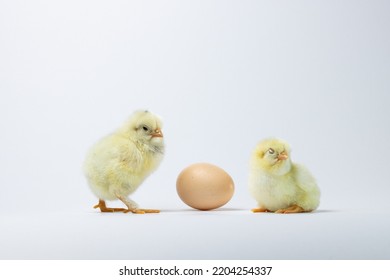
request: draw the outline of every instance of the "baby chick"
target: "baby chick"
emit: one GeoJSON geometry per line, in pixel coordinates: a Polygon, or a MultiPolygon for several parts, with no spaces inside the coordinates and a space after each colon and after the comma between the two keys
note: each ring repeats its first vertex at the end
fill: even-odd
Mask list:
{"type": "Polygon", "coordinates": [[[252,155],[251,164],[251,169],[249,181],[250,191],[252,195],[258,203],[258,208],[252,209],[253,212],[297,213],[304,212],[309,212],[315,210],[319,204],[320,192],[315,180],[309,171],[303,166],[292,162],[290,156],[291,150],[289,144],[283,140],[270,138],[262,141],[257,145],[252,155]]]}
{"type": "Polygon", "coordinates": [[[148,111],[136,111],[118,130],[102,139],[93,146],[87,155],[84,165],[84,172],[92,192],[99,198],[99,203],[93,208],[100,208],[100,212],[132,212],[137,214],[152,213],[158,213],[158,210],[139,209],[137,204],[128,198],[140,185],[159,165],[163,157],[164,151],[163,134],[161,130],[162,123],[159,117],[148,111]],[[115,200],[120,199],[128,208],[110,208],[106,207],[105,200],[115,200]]]}

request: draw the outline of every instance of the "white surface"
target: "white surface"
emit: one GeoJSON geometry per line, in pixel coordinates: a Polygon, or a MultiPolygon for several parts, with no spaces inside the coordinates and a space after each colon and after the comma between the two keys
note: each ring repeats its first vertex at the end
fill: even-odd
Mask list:
{"type": "Polygon", "coordinates": [[[0,1],[0,144],[2,148],[0,160],[0,222],[1,258],[153,258],[185,257],[190,258],[390,258],[389,245],[384,236],[389,236],[388,201],[389,196],[390,88],[390,3],[385,1],[73,1],[0,1]],[[96,199],[88,190],[81,168],[86,151],[98,139],[118,127],[133,111],[140,108],[150,109],[163,117],[167,149],[166,156],[159,170],[150,177],[132,198],[144,207],[173,210],[158,216],[101,215],[90,210],[96,199]],[[247,191],[248,163],[251,151],[259,140],[269,136],[279,136],[292,144],[293,160],[305,164],[316,177],[322,192],[320,212],[314,215],[253,217],[247,210],[255,206],[247,191]],[[204,213],[180,211],[187,208],[178,198],[175,189],[175,178],[184,167],[198,161],[210,162],[224,168],[236,182],[236,193],[226,208],[241,210],[204,213]],[[296,244],[285,249],[284,233],[299,228],[302,234],[309,225],[317,225],[308,239],[293,239],[296,244]],[[267,254],[247,241],[259,232],[265,234],[267,242],[255,243],[278,247],[267,254]],[[187,251],[183,250],[184,234],[189,240],[187,251]],[[211,239],[199,234],[209,228],[211,239]],[[214,243],[213,252],[203,249],[214,243]]]}
{"type": "Polygon", "coordinates": [[[151,215],[102,214],[94,212],[74,213],[60,213],[9,215],[2,222],[2,233],[0,258],[11,259],[140,259],[144,260],[183,259],[302,259],[338,260],[343,259],[390,259],[390,243],[389,239],[390,227],[388,221],[389,211],[381,212],[344,210],[320,211],[316,213],[297,215],[254,214],[246,210],[230,209],[208,212],[174,209],[175,210],[163,209],[163,213],[151,215]]]}

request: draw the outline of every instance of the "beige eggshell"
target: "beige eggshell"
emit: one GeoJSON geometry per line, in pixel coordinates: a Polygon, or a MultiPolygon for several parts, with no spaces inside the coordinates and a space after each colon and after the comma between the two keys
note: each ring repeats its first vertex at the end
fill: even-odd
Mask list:
{"type": "Polygon", "coordinates": [[[177,179],[176,185],[178,194],[182,201],[192,208],[203,210],[209,210],[218,208],[224,205],[232,198],[234,191],[234,183],[229,174],[219,167],[208,163],[197,163],[189,166],[180,173],[177,179]]]}

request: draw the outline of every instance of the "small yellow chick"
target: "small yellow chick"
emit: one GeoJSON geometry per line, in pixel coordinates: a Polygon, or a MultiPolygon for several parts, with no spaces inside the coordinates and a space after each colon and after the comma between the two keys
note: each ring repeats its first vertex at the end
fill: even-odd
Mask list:
{"type": "Polygon", "coordinates": [[[99,203],[93,208],[100,208],[100,212],[131,212],[136,214],[153,213],[159,213],[159,210],[139,209],[137,204],[128,198],[152,172],[156,170],[163,158],[164,150],[163,134],[161,130],[162,124],[161,119],[154,114],[148,111],[136,111],[118,130],[102,139],[93,146],[87,155],[84,165],[84,172],[92,192],[99,198],[99,203]],[[120,199],[128,208],[108,208],[104,200],[115,200],[120,199]]]}
{"type": "Polygon", "coordinates": [[[249,180],[249,188],[252,195],[258,203],[258,208],[252,209],[253,212],[298,213],[303,212],[309,212],[314,210],[319,206],[320,191],[314,178],[308,170],[303,166],[292,162],[290,156],[291,150],[288,143],[279,139],[270,138],[262,141],[257,145],[252,155],[251,162],[251,170],[249,180]]]}

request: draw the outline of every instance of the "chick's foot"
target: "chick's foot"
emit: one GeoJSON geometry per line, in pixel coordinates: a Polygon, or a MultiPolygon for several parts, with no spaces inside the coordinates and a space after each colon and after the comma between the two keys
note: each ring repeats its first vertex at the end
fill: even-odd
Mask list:
{"type": "Polygon", "coordinates": [[[282,214],[283,214],[300,213],[305,212],[302,207],[301,207],[297,205],[293,205],[293,206],[283,209],[278,209],[280,210],[275,211],[275,213],[282,214]]]}
{"type": "Polygon", "coordinates": [[[99,203],[98,204],[94,206],[94,209],[100,208],[100,211],[103,212],[123,212],[127,210],[123,208],[110,208],[106,207],[106,204],[104,200],[99,200],[99,203]]]}
{"type": "Polygon", "coordinates": [[[125,210],[124,213],[128,213],[131,212],[135,214],[141,214],[156,213],[160,213],[160,210],[146,209],[127,209],[129,210],[125,210]]]}
{"type": "Polygon", "coordinates": [[[266,208],[260,207],[262,208],[255,208],[251,210],[253,213],[258,213],[271,212],[266,208]]]}

